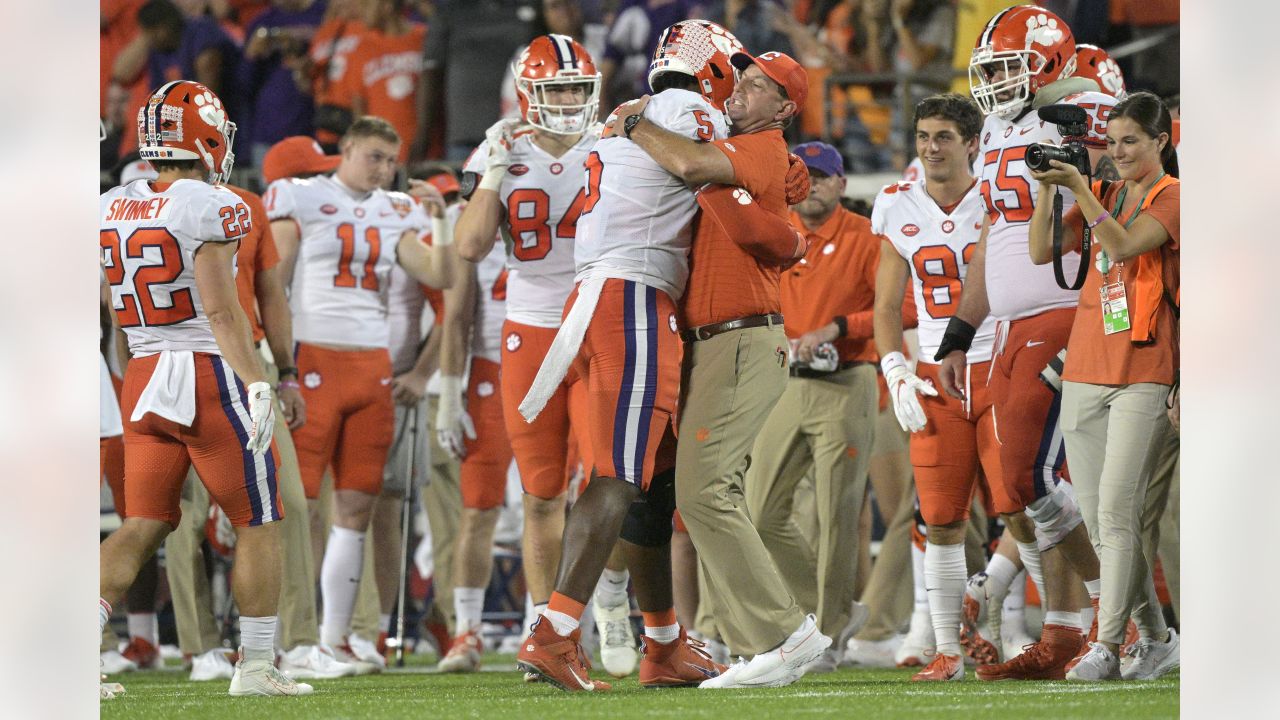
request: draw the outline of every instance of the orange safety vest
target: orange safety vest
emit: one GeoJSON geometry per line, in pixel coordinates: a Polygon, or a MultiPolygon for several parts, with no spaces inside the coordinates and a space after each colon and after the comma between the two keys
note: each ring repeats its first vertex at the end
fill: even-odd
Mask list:
{"type": "MultiPolygon", "coordinates": [[[[1157,314],[1163,301],[1167,300],[1176,318],[1179,311],[1180,288],[1167,289],[1164,284],[1164,245],[1137,256],[1131,261],[1133,269],[1132,282],[1133,293],[1129,300],[1131,327],[1131,342],[1145,344],[1154,341],[1157,314]]],[[[1179,179],[1165,174],[1147,194],[1136,213],[1144,212],[1166,187],[1179,184],[1179,179]]],[[[1090,188],[1101,203],[1111,184],[1095,180],[1090,188]]],[[[1118,212],[1120,208],[1112,208],[1118,212]]]]}

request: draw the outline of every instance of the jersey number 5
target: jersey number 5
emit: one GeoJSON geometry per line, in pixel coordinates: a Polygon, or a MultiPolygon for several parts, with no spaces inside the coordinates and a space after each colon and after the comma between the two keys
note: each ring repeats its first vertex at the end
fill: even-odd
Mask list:
{"type": "MultiPolygon", "coordinates": [[[[915,274],[921,284],[921,293],[926,311],[932,319],[946,319],[952,317],[958,309],[958,302],[962,285],[960,278],[958,261],[955,251],[947,245],[923,246],[912,255],[912,263],[915,274]]],[[[977,243],[971,243],[965,246],[961,254],[963,263],[968,265],[976,248],[977,243]]]]}
{"type": "MultiPolygon", "coordinates": [[[[513,254],[519,261],[528,262],[543,259],[549,254],[552,246],[552,229],[549,224],[550,214],[550,197],[546,191],[539,188],[520,188],[513,191],[507,198],[507,213],[509,229],[513,244],[513,254]]],[[[555,238],[571,239],[575,236],[577,220],[583,211],[586,200],[585,190],[580,190],[560,220],[555,226],[555,238]]]]}
{"type": "Polygon", "coordinates": [[[152,286],[173,283],[185,270],[182,254],[175,237],[163,228],[139,228],[130,234],[123,244],[117,229],[100,230],[100,244],[104,258],[104,271],[110,286],[122,288],[119,293],[121,304],[116,311],[122,327],[148,326],[152,327],[174,325],[196,317],[191,289],[170,290],[168,307],[159,305],[152,286]],[[144,260],[148,248],[157,248],[160,262],[140,263],[133,274],[132,288],[125,288],[126,272],[122,259],[144,260]]]}
{"type": "Polygon", "coordinates": [[[1034,211],[1031,187],[1025,174],[1010,173],[1009,167],[1012,162],[1024,162],[1024,173],[1029,173],[1025,168],[1025,156],[1028,145],[989,151],[984,155],[984,166],[996,166],[994,185],[1001,192],[1014,194],[1017,202],[1011,205],[1005,198],[993,197],[991,182],[986,178],[987,171],[982,172],[984,177],[980,189],[989,213],[1003,215],[1007,223],[1024,223],[1030,220],[1034,211]]]}

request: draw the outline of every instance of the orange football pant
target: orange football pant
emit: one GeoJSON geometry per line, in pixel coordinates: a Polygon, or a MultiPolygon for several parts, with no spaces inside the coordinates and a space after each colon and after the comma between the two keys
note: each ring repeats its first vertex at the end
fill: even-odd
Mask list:
{"type": "Polygon", "coordinates": [[[499,364],[483,358],[472,357],[467,394],[467,411],[471,418],[476,432],[476,440],[464,438],[466,454],[460,465],[460,479],[463,507],[482,510],[492,509],[501,505],[504,499],[508,469],[512,459],[512,449],[507,437],[503,416],[503,402],[500,387],[499,364]]]}

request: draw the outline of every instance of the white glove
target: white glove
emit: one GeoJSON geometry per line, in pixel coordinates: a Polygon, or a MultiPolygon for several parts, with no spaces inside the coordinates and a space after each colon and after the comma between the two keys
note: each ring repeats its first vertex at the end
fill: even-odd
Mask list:
{"type": "Polygon", "coordinates": [[[442,376],[440,378],[440,387],[439,402],[436,419],[437,442],[454,460],[462,460],[466,454],[464,438],[474,441],[477,437],[472,419],[462,406],[461,378],[454,376],[442,376]]]}
{"type": "Polygon", "coordinates": [[[931,383],[921,379],[909,369],[905,358],[901,352],[888,353],[880,362],[896,417],[902,429],[917,432],[923,430],[927,422],[927,417],[917,395],[937,396],[938,392],[931,383]]]}
{"type": "Polygon", "coordinates": [[[486,132],[488,155],[485,160],[485,171],[477,188],[498,191],[510,163],[510,152],[516,136],[524,125],[523,121],[515,119],[502,119],[492,125],[486,132]]]}
{"type": "Polygon", "coordinates": [[[808,365],[811,370],[822,372],[833,372],[838,368],[839,360],[839,355],[832,343],[828,342],[818,345],[815,349],[812,358],[808,365]]]}
{"type": "Polygon", "coordinates": [[[270,385],[265,382],[256,382],[248,385],[249,409],[251,423],[248,440],[245,447],[255,455],[262,455],[269,449],[274,428],[275,397],[270,385]]]}

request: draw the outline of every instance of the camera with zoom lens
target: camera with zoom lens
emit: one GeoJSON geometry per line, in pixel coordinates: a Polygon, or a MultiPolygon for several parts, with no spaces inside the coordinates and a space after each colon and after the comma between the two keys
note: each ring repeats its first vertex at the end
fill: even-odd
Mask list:
{"type": "Polygon", "coordinates": [[[1055,124],[1064,139],[1062,147],[1037,143],[1028,145],[1025,156],[1025,162],[1028,168],[1035,171],[1043,171],[1051,169],[1050,161],[1055,160],[1075,166],[1085,178],[1092,176],[1088,152],[1083,143],[1083,138],[1087,135],[1089,124],[1089,117],[1086,111],[1078,106],[1067,104],[1056,104],[1038,108],[1037,113],[1042,120],[1055,124]]]}

